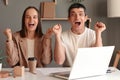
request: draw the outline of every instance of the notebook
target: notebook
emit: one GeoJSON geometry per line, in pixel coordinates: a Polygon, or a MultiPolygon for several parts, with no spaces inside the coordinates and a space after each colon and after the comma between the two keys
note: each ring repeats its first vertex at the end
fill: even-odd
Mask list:
{"type": "Polygon", "coordinates": [[[106,74],[106,73],[108,69],[111,58],[113,53],[114,47],[115,46],[105,46],[103,47],[99,47],[83,48],[78,48],[78,50],[73,64],[72,68],[70,72],[60,72],[52,73],[53,76],[57,77],[71,80],[72,79],[76,79],[87,78],[91,77],[100,76],[106,74]]]}

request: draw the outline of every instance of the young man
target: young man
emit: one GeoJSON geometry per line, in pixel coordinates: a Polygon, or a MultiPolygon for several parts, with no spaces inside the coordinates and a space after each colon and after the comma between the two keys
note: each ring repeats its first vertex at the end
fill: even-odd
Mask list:
{"type": "Polygon", "coordinates": [[[55,62],[60,65],[67,66],[72,66],[74,59],[76,55],[77,51],[78,48],[89,47],[93,47],[102,46],[102,39],[101,34],[106,28],[105,24],[101,22],[97,22],[94,27],[95,29],[95,31],[93,31],[93,30],[86,27],[85,28],[85,23],[87,19],[86,10],[85,6],[81,4],[77,3],[72,4],[69,8],[68,13],[68,19],[71,24],[71,29],[62,33],[60,32],[62,32],[62,28],[60,24],[58,24],[53,27],[53,31],[55,35],[55,45],[54,54],[55,62]]]}

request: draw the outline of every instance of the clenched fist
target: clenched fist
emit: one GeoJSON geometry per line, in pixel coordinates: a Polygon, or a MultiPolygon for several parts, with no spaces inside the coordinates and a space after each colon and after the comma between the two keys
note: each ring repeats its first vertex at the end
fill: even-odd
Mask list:
{"type": "Polygon", "coordinates": [[[4,32],[4,33],[6,36],[8,40],[12,40],[12,32],[10,28],[7,28],[4,32]]]}

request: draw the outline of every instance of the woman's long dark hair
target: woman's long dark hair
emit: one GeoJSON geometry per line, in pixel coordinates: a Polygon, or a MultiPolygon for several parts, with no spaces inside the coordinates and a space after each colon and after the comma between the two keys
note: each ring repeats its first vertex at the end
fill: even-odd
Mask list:
{"type": "Polygon", "coordinates": [[[35,33],[36,36],[41,37],[42,37],[43,33],[42,31],[41,24],[40,14],[38,9],[32,6],[28,6],[30,7],[27,7],[24,11],[22,18],[22,28],[20,32],[20,36],[24,38],[27,36],[26,32],[27,34],[27,30],[25,24],[25,15],[27,11],[28,10],[32,8],[36,10],[38,14],[38,23],[35,33]]]}

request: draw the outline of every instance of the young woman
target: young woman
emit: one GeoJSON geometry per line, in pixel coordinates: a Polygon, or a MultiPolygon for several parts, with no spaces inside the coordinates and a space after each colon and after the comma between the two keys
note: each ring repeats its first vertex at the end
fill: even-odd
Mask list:
{"type": "Polygon", "coordinates": [[[50,63],[52,59],[51,46],[50,34],[51,34],[49,30],[48,30],[46,34],[43,34],[42,31],[41,26],[39,13],[38,9],[34,8],[36,7],[30,6],[26,8],[23,14],[22,19],[22,29],[20,31],[16,32],[13,35],[11,29],[7,28],[4,33],[5,33],[6,37],[7,37],[6,46],[6,50],[7,56],[8,54],[7,60],[10,65],[11,66],[13,67],[18,65],[28,67],[28,58],[33,57],[35,57],[37,60],[37,67],[44,67],[45,65],[50,63]]]}

